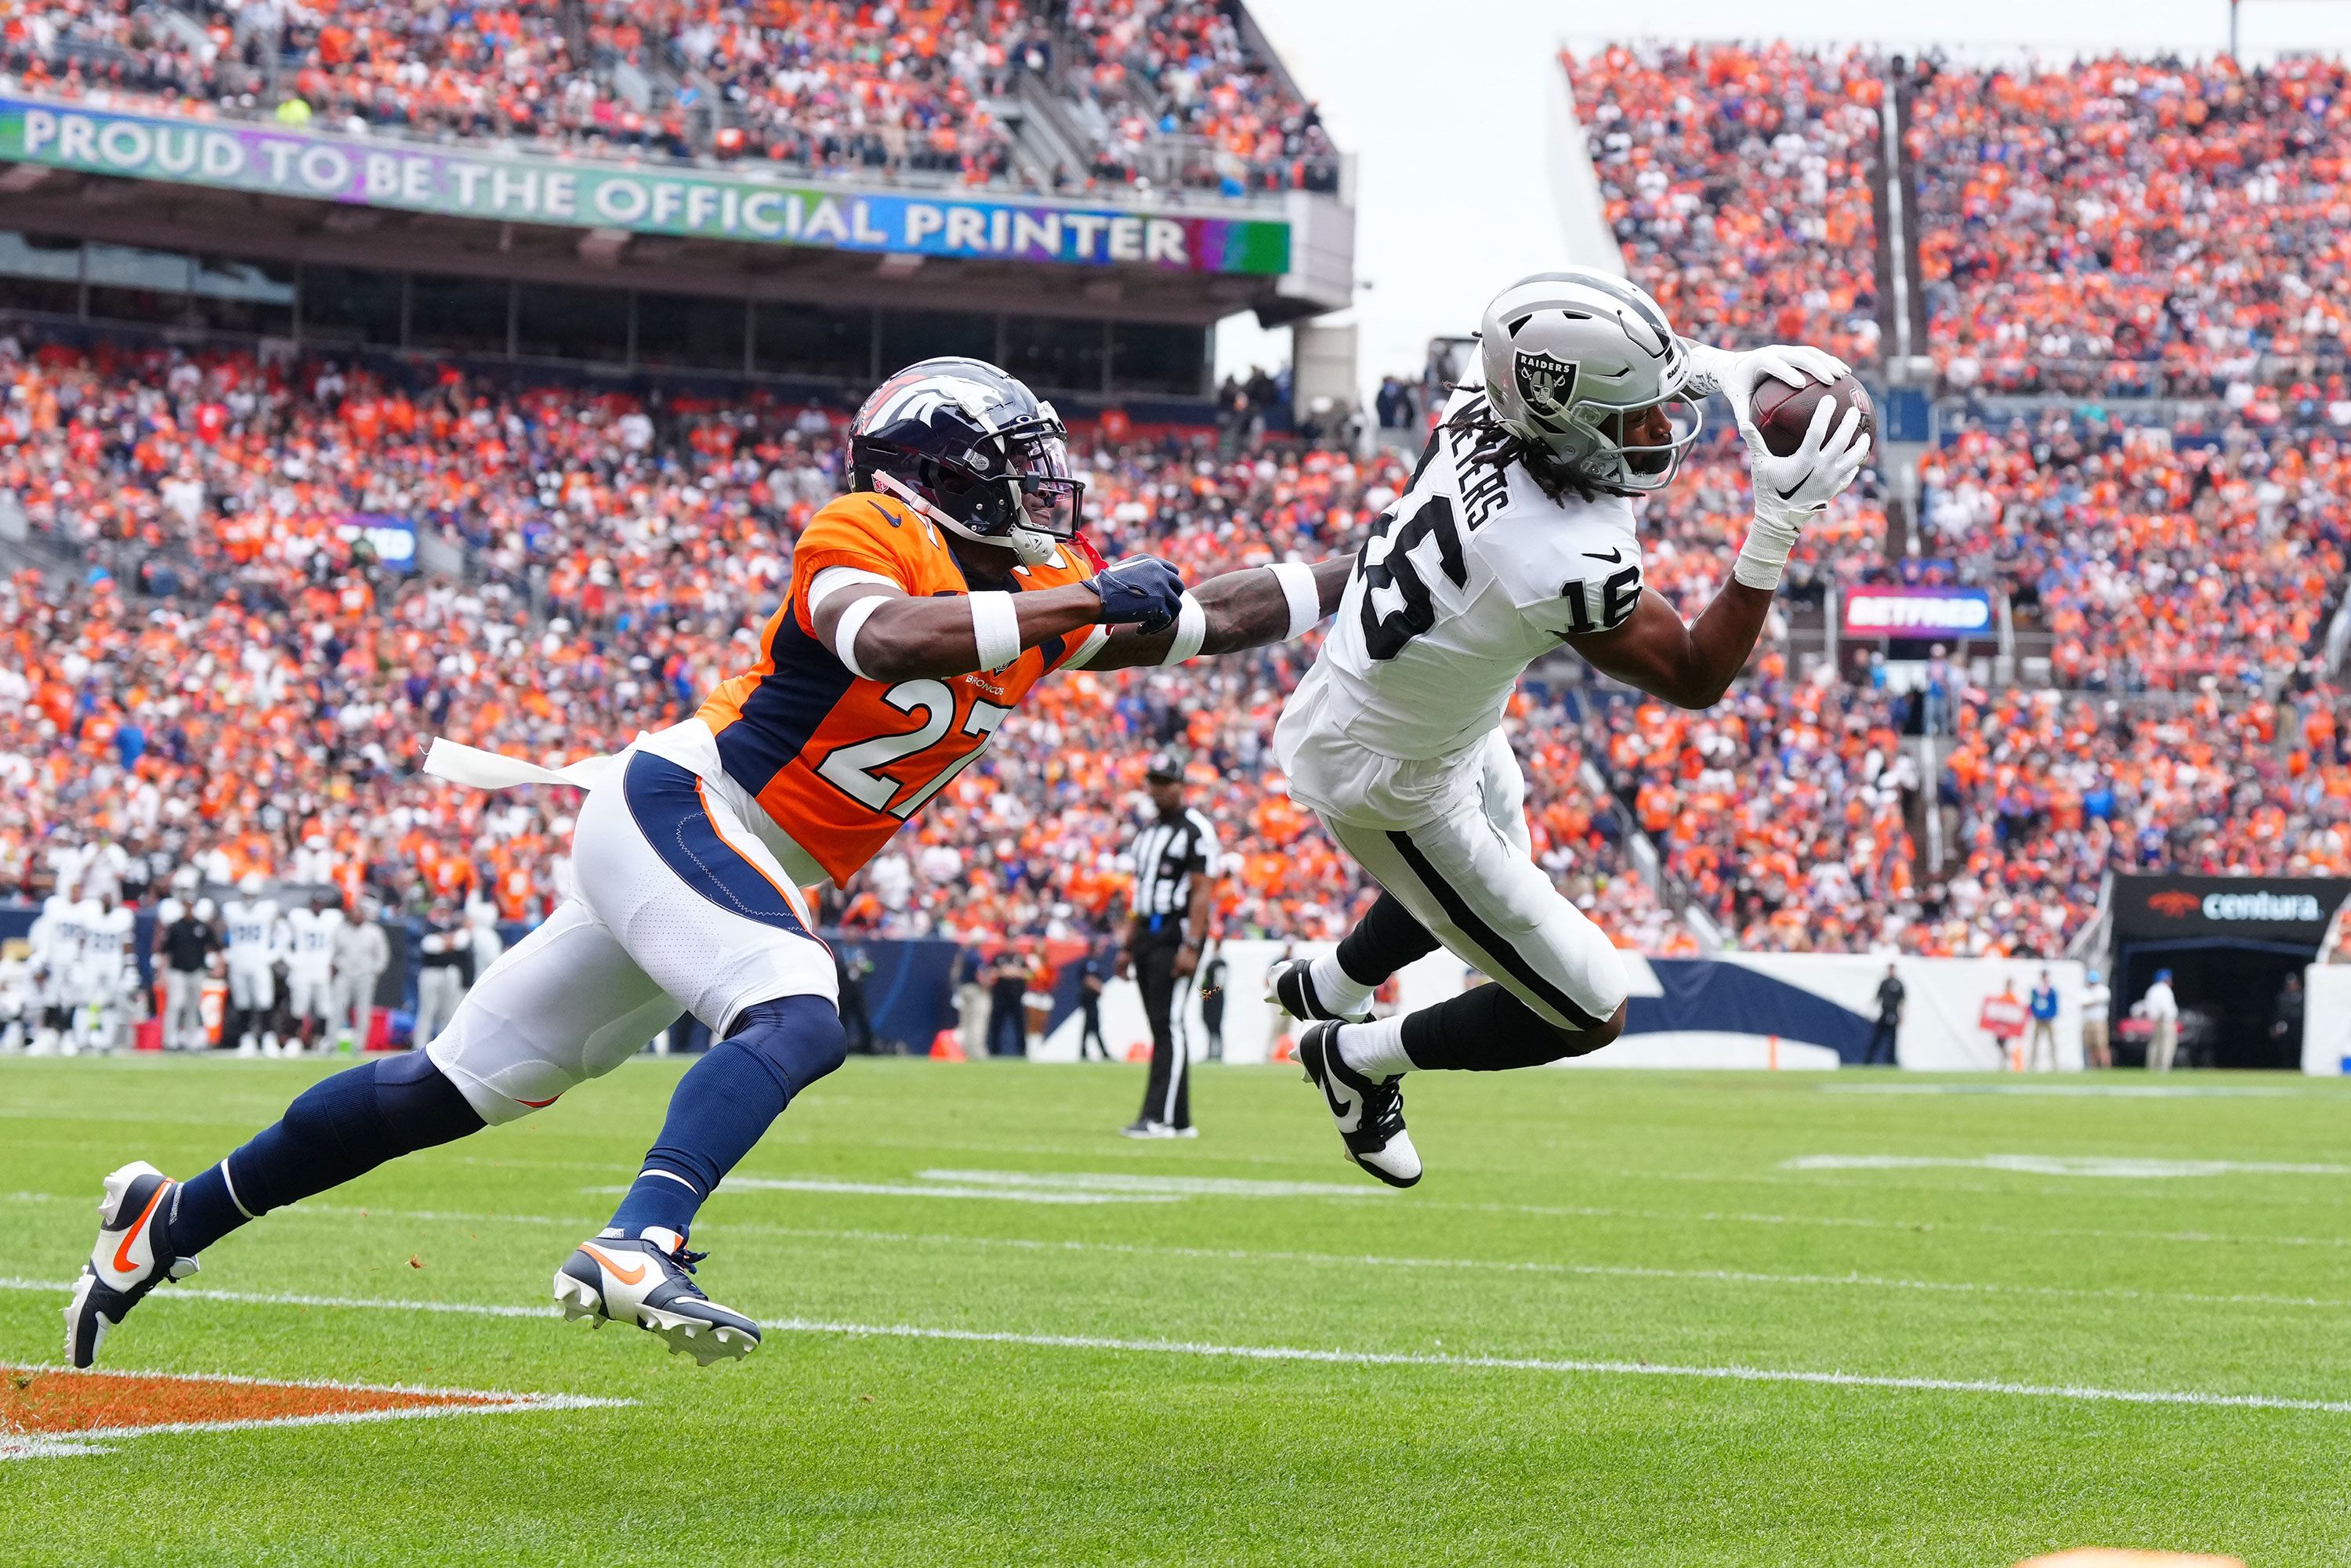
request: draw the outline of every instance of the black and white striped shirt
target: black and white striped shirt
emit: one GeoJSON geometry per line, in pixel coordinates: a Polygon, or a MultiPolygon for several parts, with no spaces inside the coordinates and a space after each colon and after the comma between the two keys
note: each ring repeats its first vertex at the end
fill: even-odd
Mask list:
{"type": "Polygon", "coordinates": [[[1215,829],[1198,810],[1187,808],[1173,817],[1162,817],[1144,826],[1130,845],[1135,873],[1131,911],[1139,919],[1173,915],[1179,922],[1189,905],[1194,874],[1211,875],[1219,852],[1215,829]]]}

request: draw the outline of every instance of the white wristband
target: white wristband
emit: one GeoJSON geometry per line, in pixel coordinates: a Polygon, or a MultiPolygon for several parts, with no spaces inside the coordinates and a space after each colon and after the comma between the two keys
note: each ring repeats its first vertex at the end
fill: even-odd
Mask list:
{"type": "Polygon", "coordinates": [[[854,644],[858,633],[866,621],[887,601],[888,596],[876,594],[862,598],[850,604],[844,611],[836,623],[833,644],[835,653],[852,674],[867,679],[872,678],[859,664],[855,656],[854,644]]]}
{"type": "Polygon", "coordinates": [[[1270,569],[1284,592],[1290,611],[1290,625],[1284,640],[1294,640],[1317,624],[1322,617],[1319,589],[1311,568],[1303,562],[1283,561],[1274,565],[1270,569]]]}
{"type": "Polygon", "coordinates": [[[1186,662],[1198,653],[1207,634],[1207,623],[1204,608],[1188,590],[1183,596],[1175,624],[1175,638],[1166,654],[1160,662],[1162,665],[1171,665],[1186,662]]]}
{"type": "Polygon", "coordinates": [[[968,594],[979,671],[994,671],[1005,668],[1019,657],[1022,651],[1018,614],[1009,591],[988,591],[968,594]]]}
{"type": "Polygon", "coordinates": [[[1759,515],[1750,524],[1749,533],[1734,563],[1733,578],[1741,584],[1769,592],[1776,590],[1799,533],[1794,527],[1767,519],[1759,515]]]}

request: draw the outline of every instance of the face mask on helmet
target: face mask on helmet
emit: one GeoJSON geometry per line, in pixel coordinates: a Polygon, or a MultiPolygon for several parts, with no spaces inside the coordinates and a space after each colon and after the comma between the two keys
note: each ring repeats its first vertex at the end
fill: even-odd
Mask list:
{"type": "Polygon", "coordinates": [[[1009,460],[999,464],[983,449],[975,449],[968,466],[908,455],[927,498],[887,471],[876,470],[872,483],[914,506],[956,532],[983,542],[1010,547],[1022,565],[1040,566],[1051,559],[1059,544],[1073,537],[1081,524],[1084,483],[1071,475],[1064,444],[1057,433],[1037,432],[1008,437],[1009,460]]]}
{"type": "MultiPolygon", "coordinates": [[[[1656,490],[1669,485],[1702,428],[1703,412],[1692,400],[1676,396],[1642,408],[1616,412],[1597,422],[1600,434],[1614,444],[1617,467],[1613,477],[1604,475],[1604,482],[1623,489],[1656,490]]],[[[1599,466],[1607,467],[1604,455],[1599,466]]]]}

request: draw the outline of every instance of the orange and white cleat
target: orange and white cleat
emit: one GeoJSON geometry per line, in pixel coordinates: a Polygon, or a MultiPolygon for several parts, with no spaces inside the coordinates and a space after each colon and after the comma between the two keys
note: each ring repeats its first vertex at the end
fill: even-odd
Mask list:
{"type": "Polygon", "coordinates": [[[102,1228],[65,1312],[67,1362],[78,1370],[93,1366],[104,1338],[154,1286],[193,1274],[199,1269],[196,1258],[178,1256],[171,1242],[170,1216],[179,1185],[142,1160],[125,1166],[106,1177],[99,1209],[102,1228]]]}
{"type": "Polygon", "coordinates": [[[760,1331],[752,1319],[710,1301],[690,1276],[705,1255],[689,1250],[663,1232],[657,1238],[601,1235],[582,1243],[554,1276],[554,1295],[567,1320],[589,1319],[598,1328],[604,1321],[627,1322],[661,1336],[674,1354],[692,1354],[700,1365],[749,1355],[760,1343],[760,1331]]]}

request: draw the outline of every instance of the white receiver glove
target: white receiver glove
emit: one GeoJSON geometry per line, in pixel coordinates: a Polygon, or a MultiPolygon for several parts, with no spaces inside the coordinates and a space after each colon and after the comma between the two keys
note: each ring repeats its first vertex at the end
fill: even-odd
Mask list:
{"type": "Polygon", "coordinates": [[[1850,372],[1847,364],[1826,351],[1802,345],[1772,345],[1744,352],[1723,350],[1683,339],[1694,371],[1686,390],[1698,398],[1719,392],[1729,402],[1742,428],[1748,422],[1752,391],[1758,381],[1768,376],[1799,388],[1812,380],[1829,383],[1850,372]]]}
{"type": "Polygon", "coordinates": [[[1771,455],[1752,421],[1750,408],[1755,385],[1766,376],[1800,388],[1811,382],[1831,382],[1849,373],[1846,363],[1823,350],[1802,345],[1772,345],[1740,353],[1683,340],[1694,371],[1686,390],[1695,397],[1719,392],[1729,402],[1749,450],[1756,517],[1733,570],[1738,581],[1769,591],[1776,588],[1802,527],[1852,482],[1868,457],[1870,440],[1858,434],[1859,410],[1849,411],[1833,432],[1828,426],[1835,406],[1825,400],[1818,405],[1802,446],[1785,458],[1771,455]]]}
{"type": "Polygon", "coordinates": [[[1832,427],[1838,405],[1825,397],[1816,406],[1803,439],[1795,452],[1782,457],[1771,453],[1751,421],[1740,419],[1740,431],[1748,444],[1755,517],[1734,567],[1734,578],[1741,583],[1768,591],[1775,590],[1802,528],[1856,478],[1871,450],[1871,439],[1860,433],[1861,409],[1849,407],[1832,427]]]}

